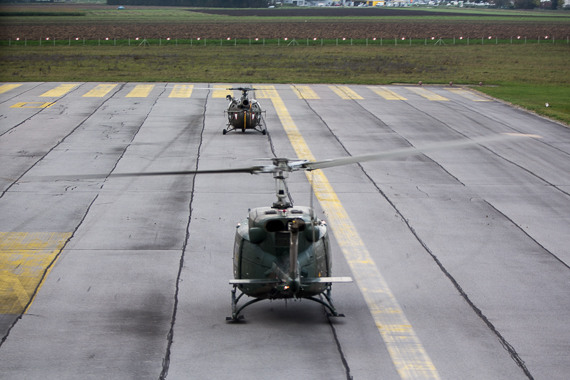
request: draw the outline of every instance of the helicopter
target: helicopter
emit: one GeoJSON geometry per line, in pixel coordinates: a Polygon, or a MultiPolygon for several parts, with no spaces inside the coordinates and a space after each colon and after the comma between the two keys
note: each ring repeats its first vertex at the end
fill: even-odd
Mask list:
{"type": "Polygon", "coordinates": [[[305,161],[292,162],[286,158],[273,158],[273,166],[252,168],[252,175],[258,172],[271,172],[275,180],[277,201],[270,207],[260,207],[250,210],[246,219],[237,225],[233,256],[233,265],[234,279],[229,281],[232,286],[232,317],[227,317],[227,321],[236,321],[242,318],[241,311],[248,306],[265,299],[307,299],[322,304],[327,310],[330,316],[340,317],[345,316],[337,312],[332,302],[331,293],[331,283],[344,283],[353,282],[351,277],[331,277],[332,262],[329,239],[326,222],[316,217],[313,207],[294,207],[286,189],[286,179],[289,172],[294,170],[305,161]],[[254,298],[241,306],[237,305],[244,295],[254,298]]]}
{"type": "Polygon", "coordinates": [[[229,102],[228,108],[225,111],[228,121],[227,125],[223,132],[224,135],[231,131],[240,130],[244,132],[248,129],[253,129],[258,131],[265,135],[266,133],[266,129],[264,125],[262,115],[266,111],[262,111],[258,101],[254,99],[250,99],[248,95],[248,91],[254,91],[254,88],[244,87],[239,87],[235,88],[230,88],[227,90],[237,90],[242,92],[240,99],[235,98],[231,95],[227,95],[226,98],[229,102]]]}
{"type": "MultiPolygon", "coordinates": [[[[312,206],[294,206],[288,191],[286,181],[290,172],[298,171],[310,171],[364,162],[400,158],[448,149],[457,148],[504,140],[514,137],[541,137],[514,133],[505,133],[485,137],[443,142],[417,147],[412,146],[373,154],[352,156],[316,161],[282,158],[270,158],[272,164],[237,168],[181,171],[172,171],[129,173],[113,173],[104,177],[124,177],[238,173],[261,174],[272,174],[275,181],[276,201],[270,206],[250,209],[246,218],[237,224],[234,241],[233,262],[233,270],[234,278],[229,280],[231,287],[231,316],[227,317],[226,321],[237,322],[244,318],[242,312],[246,307],[263,300],[288,299],[308,299],[324,306],[329,316],[340,317],[345,315],[338,313],[332,301],[331,292],[333,283],[352,283],[352,277],[331,277],[332,262],[326,221],[317,218],[312,206]],[[254,299],[240,303],[244,295],[254,299]]],[[[102,178],[102,175],[87,175],[71,176],[76,179],[102,178]]]]}

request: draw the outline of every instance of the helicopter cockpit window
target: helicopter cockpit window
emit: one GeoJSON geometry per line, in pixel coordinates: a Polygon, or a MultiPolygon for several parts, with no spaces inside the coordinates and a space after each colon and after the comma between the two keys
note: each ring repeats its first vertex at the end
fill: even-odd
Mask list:
{"type": "Polygon", "coordinates": [[[287,227],[283,221],[278,219],[274,219],[267,222],[265,226],[266,230],[269,232],[287,231],[287,227]]]}

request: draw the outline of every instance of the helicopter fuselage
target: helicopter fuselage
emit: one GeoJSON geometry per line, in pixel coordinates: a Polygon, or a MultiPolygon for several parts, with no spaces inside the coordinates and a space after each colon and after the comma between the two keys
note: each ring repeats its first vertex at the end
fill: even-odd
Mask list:
{"type": "Polygon", "coordinates": [[[246,99],[248,98],[238,100],[232,99],[227,109],[228,123],[235,129],[242,130],[256,128],[261,122],[261,109],[257,101],[246,99]]]}
{"type": "Polygon", "coordinates": [[[331,272],[331,262],[329,250],[329,239],[325,222],[315,218],[311,208],[298,206],[284,209],[265,207],[255,208],[250,211],[246,220],[238,224],[235,239],[233,262],[234,276],[242,293],[252,297],[263,299],[306,298],[317,295],[325,291],[329,284],[317,282],[320,277],[329,277],[331,272]],[[293,222],[298,227],[293,231],[290,226],[293,222]]]}
{"type": "Polygon", "coordinates": [[[254,129],[266,135],[266,130],[263,125],[263,120],[262,115],[263,111],[258,101],[248,96],[248,91],[252,91],[256,89],[239,87],[240,88],[231,88],[228,90],[238,90],[242,92],[241,98],[235,98],[231,95],[227,95],[226,99],[230,102],[225,112],[228,120],[227,127],[223,131],[223,135],[231,131],[240,130],[244,132],[248,129],[254,129]]]}

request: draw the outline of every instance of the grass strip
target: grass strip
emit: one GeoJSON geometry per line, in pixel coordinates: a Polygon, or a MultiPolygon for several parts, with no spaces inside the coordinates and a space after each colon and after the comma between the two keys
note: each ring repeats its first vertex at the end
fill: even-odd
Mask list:
{"type": "Polygon", "coordinates": [[[171,41],[167,44],[148,46],[138,42],[128,46],[63,46],[46,44],[34,47],[18,45],[3,48],[0,57],[0,82],[36,81],[153,82],[260,83],[324,83],[369,84],[412,83],[439,84],[452,82],[458,85],[472,85],[486,93],[570,125],[570,80],[569,49],[566,44],[543,43],[523,44],[446,45],[401,44],[389,46],[369,45],[299,44],[261,45],[237,44],[233,41],[213,40],[187,45],[176,45],[171,41]]]}

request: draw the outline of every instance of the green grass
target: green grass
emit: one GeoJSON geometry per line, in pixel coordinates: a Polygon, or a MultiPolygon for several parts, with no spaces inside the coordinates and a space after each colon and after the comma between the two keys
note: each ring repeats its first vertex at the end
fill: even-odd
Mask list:
{"type": "Polygon", "coordinates": [[[480,91],[497,98],[522,107],[544,116],[570,124],[570,86],[542,85],[509,84],[493,87],[482,87],[477,89],[480,91]]]}

